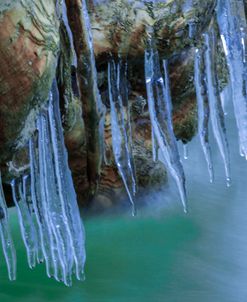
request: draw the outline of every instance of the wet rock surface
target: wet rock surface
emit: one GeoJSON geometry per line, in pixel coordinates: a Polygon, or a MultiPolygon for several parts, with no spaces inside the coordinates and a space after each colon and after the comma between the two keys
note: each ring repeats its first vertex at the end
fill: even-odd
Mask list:
{"type": "MultiPolygon", "coordinates": [[[[212,16],[216,1],[209,1],[202,3],[196,0],[193,7],[183,5],[184,1],[151,2],[133,1],[123,1],[88,1],[93,37],[98,77],[99,89],[104,103],[107,108],[105,130],[106,153],[108,158],[108,164],[102,166],[101,177],[97,194],[93,200],[101,202],[107,206],[113,203],[124,191],[122,182],[115,165],[112,152],[108,94],[107,89],[107,62],[110,56],[115,56],[119,54],[128,58],[128,75],[129,95],[132,114],[131,119],[133,131],[133,149],[139,187],[158,185],[166,181],[166,173],[160,163],[152,163],[152,153],[150,123],[148,114],[144,75],[144,53],[148,35],[146,28],[153,28],[157,47],[163,58],[169,58],[171,88],[172,92],[174,129],[177,139],[187,142],[193,137],[196,131],[196,109],[195,94],[193,84],[194,44],[200,41],[201,33],[207,26],[212,16]]],[[[55,16],[55,7],[48,1],[46,6],[37,1],[36,5],[30,11],[30,1],[26,0],[19,3],[18,1],[10,6],[1,4],[0,25],[0,59],[1,77],[0,81],[1,149],[1,167],[4,180],[6,184],[13,178],[28,170],[28,158],[25,145],[28,138],[34,129],[34,121],[39,110],[45,102],[48,94],[51,81],[55,73],[55,61],[59,54],[60,40],[59,22],[55,16]],[[45,7],[46,14],[40,14],[45,7]]],[[[81,104],[78,98],[78,89],[74,76],[75,67],[68,71],[67,66],[67,77],[72,75],[73,95],[66,104],[64,99],[61,103],[65,133],[65,138],[68,151],[70,167],[72,171],[75,186],[80,204],[86,206],[90,203],[88,192],[89,186],[87,175],[85,132],[85,126],[83,122],[81,104]]]]}

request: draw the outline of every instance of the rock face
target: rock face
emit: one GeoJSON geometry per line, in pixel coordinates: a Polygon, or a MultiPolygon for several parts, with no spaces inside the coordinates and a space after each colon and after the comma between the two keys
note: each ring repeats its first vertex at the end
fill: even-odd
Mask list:
{"type": "MultiPolygon", "coordinates": [[[[154,35],[157,47],[163,57],[169,58],[174,112],[174,128],[177,138],[187,142],[192,138],[196,130],[196,115],[193,79],[193,67],[194,43],[199,42],[202,31],[206,28],[212,17],[216,1],[194,1],[193,6],[188,5],[191,1],[174,0],[166,1],[140,1],[115,0],[111,1],[88,1],[98,75],[98,82],[103,101],[107,109],[105,130],[108,164],[102,166],[99,188],[94,200],[96,205],[110,206],[124,190],[113,159],[111,141],[108,94],[107,89],[107,61],[110,56],[120,55],[128,58],[128,73],[132,118],[134,153],[139,187],[151,186],[164,182],[167,176],[160,163],[152,163],[151,132],[146,100],[143,57],[150,31],[154,35]]],[[[75,78],[75,67],[71,68],[68,62],[70,55],[68,34],[63,35],[64,26],[59,23],[55,1],[41,0],[33,1],[29,0],[15,1],[5,0],[0,5],[0,152],[0,161],[4,182],[8,183],[11,178],[19,176],[28,170],[28,155],[25,144],[34,130],[34,123],[37,113],[45,102],[56,71],[57,58],[60,58],[57,73],[60,85],[60,90],[63,94],[61,101],[66,140],[69,156],[69,160],[80,205],[87,205],[91,202],[88,198],[89,185],[87,171],[85,131],[82,115],[82,105],[79,99],[78,90],[75,78]],[[66,62],[66,48],[68,53],[66,62]]],[[[72,1],[70,14],[74,10],[72,1]]]]}
{"type": "Polygon", "coordinates": [[[191,39],[197,37],[207,25],[212,16],[212,12],[215,6],[215,0],[203,1],[198,0],[194,1],[172,0],[168,1],[112,0],[104,1],[89,1],[89,8],[94,39],[94,47],[96,57],[111,53],[131,56],[135,57],[143,55],[146,46],[146,42],[148,33],[147,28],[151,29],[157,40],[157,47],[160,52],[167,55],[178,53],[186,47],[191,45],[191,39]]]}
{"type": "Polygon", "coordinates": [[[0,114],[0,127],[1,131],[0,136],[0,161],[2,163],[10,159],[14,149],[21,145],[27,138],[34,129],[34,123],[35,112],[37,105],[41,105],[48,94],[48,90],[55,73],[56,59],[59,46],[59,40],[58,29],[59,23],[54,14],[55,7],[52,1],[36,1],[34,6],[33,1],[23,1],[1,1],[0,8],[0,114]]]}

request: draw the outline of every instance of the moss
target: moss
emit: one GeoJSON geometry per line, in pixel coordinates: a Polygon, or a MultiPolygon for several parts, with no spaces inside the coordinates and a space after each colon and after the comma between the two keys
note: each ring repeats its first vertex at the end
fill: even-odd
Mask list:
{"type": "Polygon", "coordinates": [[[177,139],[182,141],[185,143],[189,142],[195,135],[197,131],[197,113],[195,97],[196,96],[192,95],[190,102],[189,99],[186,100],[187,104],[180,104],[181,109],[177,108],[174,115],[174,131],[177,139]]]}

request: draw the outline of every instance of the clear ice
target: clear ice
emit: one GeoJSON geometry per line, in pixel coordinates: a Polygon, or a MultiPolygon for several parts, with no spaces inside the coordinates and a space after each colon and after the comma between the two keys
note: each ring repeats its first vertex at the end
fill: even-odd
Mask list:
{"type": "Polygon", "coordinates": [[[183,145],[183,156],[186,161],[189,157],[188,145],[185,143],[183,145]]]}
{"type": "Polygon", "coordinates": [[[230,79],[235,116],[239,135],[240,152],[247,160],[247,92],[247,69],[246,60],[247,56],[246,51],[246,42],[247,28],[244,3],[242,0],[218,0],[217,11],[217,17],[220,34],[228,66],[230,79]]]}
{"type": "Polygon", "coordinates": [[[135,170],[132,151],[132,140],[130,116],[128,99],[127,68],[127,64],[120,60],[116,64],[112,59],[108,64],[108,85],[111,113],[112,146],[115,160],[119,173],[120,174],[132,205],[132,213],[134,216],[136,212],[134,200],[137,188],[136,181],[135,170]]]}
{"type": "MultiPolygon", "coordinates": [[[[84,230],[80,216],[71,174],[68,164],[67,152],[64,143],[62,126],[59,107],[59,96],[55,80],[49,96],[49,103],[47,109],[42,110],[37,120],[37,134],[29,142],[30,168],[30,192],[32,203],[32,208],[35,214],[38,233],[37,237],[40,239],[40,249],[43,257],[37,257],[45,260],[46,265],[47,275],[65,283],[69,287],[72,282],[72,276],[74,271],[78,280],[84,280],[85,248],[85,239],[84,230]]],[[[36,245],[36,257],[40,252],[36,245]]],[[[20,202],[15,202],[20,208],[20,202]]],[[[23,194],[19,191],[20,198],[23,194]]],[[[14,181],[12,186],[14,189],[14,181]]]]}
{"type": "Polygon", "coordinates": [[[172,118],[172,108],[168,70],[168,65],[166,61],[163,61],[163,66],[165,77],[163,77],[160,68],[160,62],[158,52],[151,47],[145,52],[145,74],[147,94],[152,130],[163,157],[165,164],[175,181],[179,191],[180,196],[185,212],[187,212],[187,199],[185,185],[185,177],[183,168],[181,163],[176,140],[173,129],[172,118]]]}
{"type": "Polygon", "coordinates": [[[38,248],[36,231],[29,207],[28,206],[28,201],[26,193],[26,186],[27,176],[25,175],[20,181],[14,180],[11,182],[12,192],[13,199],[16,207],[18,216],[21,233],[24,244],[26,249],[28,262],[30,268],[34,268],[36,264],[37,248],[38,248]]]}
{"type": "Polygon", "coordinates": [[[15,249],[12,238],[9,224],[8,211],[7,207],[3,190],[2,183],[1,174],[0,177],[0,234],[2,247],[8,271],[8,275],[10,280],[13,281],[16,279],[16,254],[15,249]]]}
{"type": "Polygon", "coordinates": [[[205,69],[204,60],[204,52],[200,49],[196,49],[195,55],[194,70],[194,80],[196,92],[197,104],[198,126],[198,132],[202,148],[207,164],[209,174],[210,182],[213,182],[214,176],[212,161],[211,153],[211,149],[209,143],[209,106],[207,94],[207,89],[205,79],[204,67],[205,69]]]}
{"type": "Polygon", "coordinates": [[[68,235],[72,243],[72,253],[75,266],[76,276],[78,280],[84,280],[85,248],[85,240],[84,229],[80,215],[71,173],[68,164],[68,157],[64,141],[59,106],[59,97],[57,88],[55,84],[53,84],[52,97],[50,97],[48,110],[49,114],[49,121],[52,147],[54,156],[53,160],[55,165],[55,174],[58,193],[63,210],[63,215],[66,215],[67,219],[65,220],[68,224],[67,227],[68,235]]]}
{"type": "Polygon", "coordinates": [[[207,91],[209,103],[210,117],[213,133],[219,149],[222,158],[224,163],[225,171],[227,186],[230,186],[231,182],[230,171],[230,164],[228,144],[226,133],[225,125],[224,114],[221,101],[220,92],[216,70],[216,61],[215,63],[216,55],[216,34],[213,26],[211,26],[210,30],[204,34],[205,51],[204,55],[205,61],[205,71],[207,87],[207,91]]]}

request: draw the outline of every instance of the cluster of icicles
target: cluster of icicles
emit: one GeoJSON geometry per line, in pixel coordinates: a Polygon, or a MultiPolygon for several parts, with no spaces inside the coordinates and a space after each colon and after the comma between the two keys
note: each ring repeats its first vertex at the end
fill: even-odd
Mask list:
{"type": "MultiPolygon", "coordinates": [[[[11,182],[13,199],[17,210],[22,238],[26,249],[29,268],[34,268],[37,263],[45,262],[47,275],[54,278],[58,281],[64,282],[67,286],[71,285],[73,273],[79,281],[84,279],[85,248],[84,239],[84,232],[71,175],[68,165],[67,153],[65,148],[62,130],[62,126],[59,107],[59,99],[56,83],[54,81],[49,97],[48,107],[41,112],[37,120],[37,133],[29,140],[30,175],[25,175],[20,179],[16,179],[11,182]]],[[[0,231],[3,250],[8,270],[9,280],[15,280],[16,276],[16,257],[15,250],[9,227],[7,208],[2,187],[1,185],[0,196],[0,205],[3,212],[2,218],[0,221],[0,231]]]]}
{"type": "MultiPolygon", "coordinates": [[[[84,268],[85,256],[83,227],[80,217],[70,171],[67,162],[67,155],[64,143],[58,101],[58,92],[54,81],[50,94],[48,107],[40,113],[37,122],[37,134],[31,138],[29,143],[30,165],[30,175],[12,181],[13,198],[18,211],[20,226],[24,243],[27,251],[28,264],[32,268],[38,262],[45,261],[48,276],[52,276],[57,280],[61,281],[70,286],[73,272],[79,280],[84,279],[84,268]]],[[[216,29],[218,25],[229,71],[229,81],[231,85],[232,97],[239,134],[240,153],[247,158],[247,102],[246,37],[247,31],[243,0],[218,0],[217,9],[217,22],[212,22],[207,32],[203,33],[203,44],[195,51],[194,70],[194,81],[197,98],[198,124],[198,132],[208,168],[211,183],[214,177],[209,140],[209,121],[211,121],[213,133],[222,158],[224,163],[227,185],[231,182],[228,144],[226,134],[224,116],[216,67],[216,29]]],[[[178,150],[176,138],[174,134],[172,120],[172,103],[170,90],[168,64],[166,60],[161,61],[155,48],[154,41],[150,38],[149,44],[145,52],[145,75],[147,95],[152,131],[153,155],[154,161],[162,159],[168,171],[175,180],[185,212],[187,211],[187,201],[185,185],[185,177],[178,150]]],[[[134,200],[137,189],[132,147],[132,141],[130,115],[128,100],[127,63],[120,59],[118,61],[110,60],[108,64],[108,84],[111,113],[112,137],[112,146],[117,167],[124,184],[135,213],[135,205],[134,200]]],[[[9,229],[8,215],[2,187],[0,185],[0,232],[2,244],[10,279],[15,279],[16,264],[14,247],[9,229]]],[[[88,14],[85,1],[83,0],[84,15],[88,30],[88,43],[93,54],[93,45],[88,14]]],[[[96,72],[95,59],[91,56],[91,64],[96,72]]],[[[103,138],[103,125],[99,125],[99,130],[103,138]]],[[[101,101],[99,94],[97,99],[101,101]]]]}
{"type": "MultiPolygon", "coordinates": [[[[204,33],[202,45],[195,50],[194,69],[194,81],[197,99],[198,125],[198,133],[208,167],[210,182],[213,182],[214,176],[209,140],[209,120],[211,123],[214,137],[224,164],[227,186],[231,185],[229,151],[225,125],[225,116],[223,110],[216,63],[217,53],[217,38],[216,29],[219,29],[229,71],[229,79],[237,124],[239,132],[240,155],[247,157],[247,93],[246,44],[247,26],[243,0],[218,0],[216,9],[217,13],[217,23],[213,19],[208,30],[204,33]]],[[[187,201],[184,170],[181,163],[172,121],[172,104],[169,79],[168,61],[163,59],[162,64],[155,46],[155,42],[150,38],[149,44],[145,52],[145,76],[148,105],[152,130],[153,160],[162,159],[169,173],[175,180],[183,207],[187,213],[187,201]]],[[[136,183],[132,152],[130,121],[127,93],[126,74],[126,69],[120,59],[118,63],[110,62],[108,68],[108,83],[111,108],[111,114],[113,149],[117,166],[124,183],[135,213],[134,198],[136,190],[136,183]]],[[[185,147],[185,157],[187,156],[185,147]]]]}

